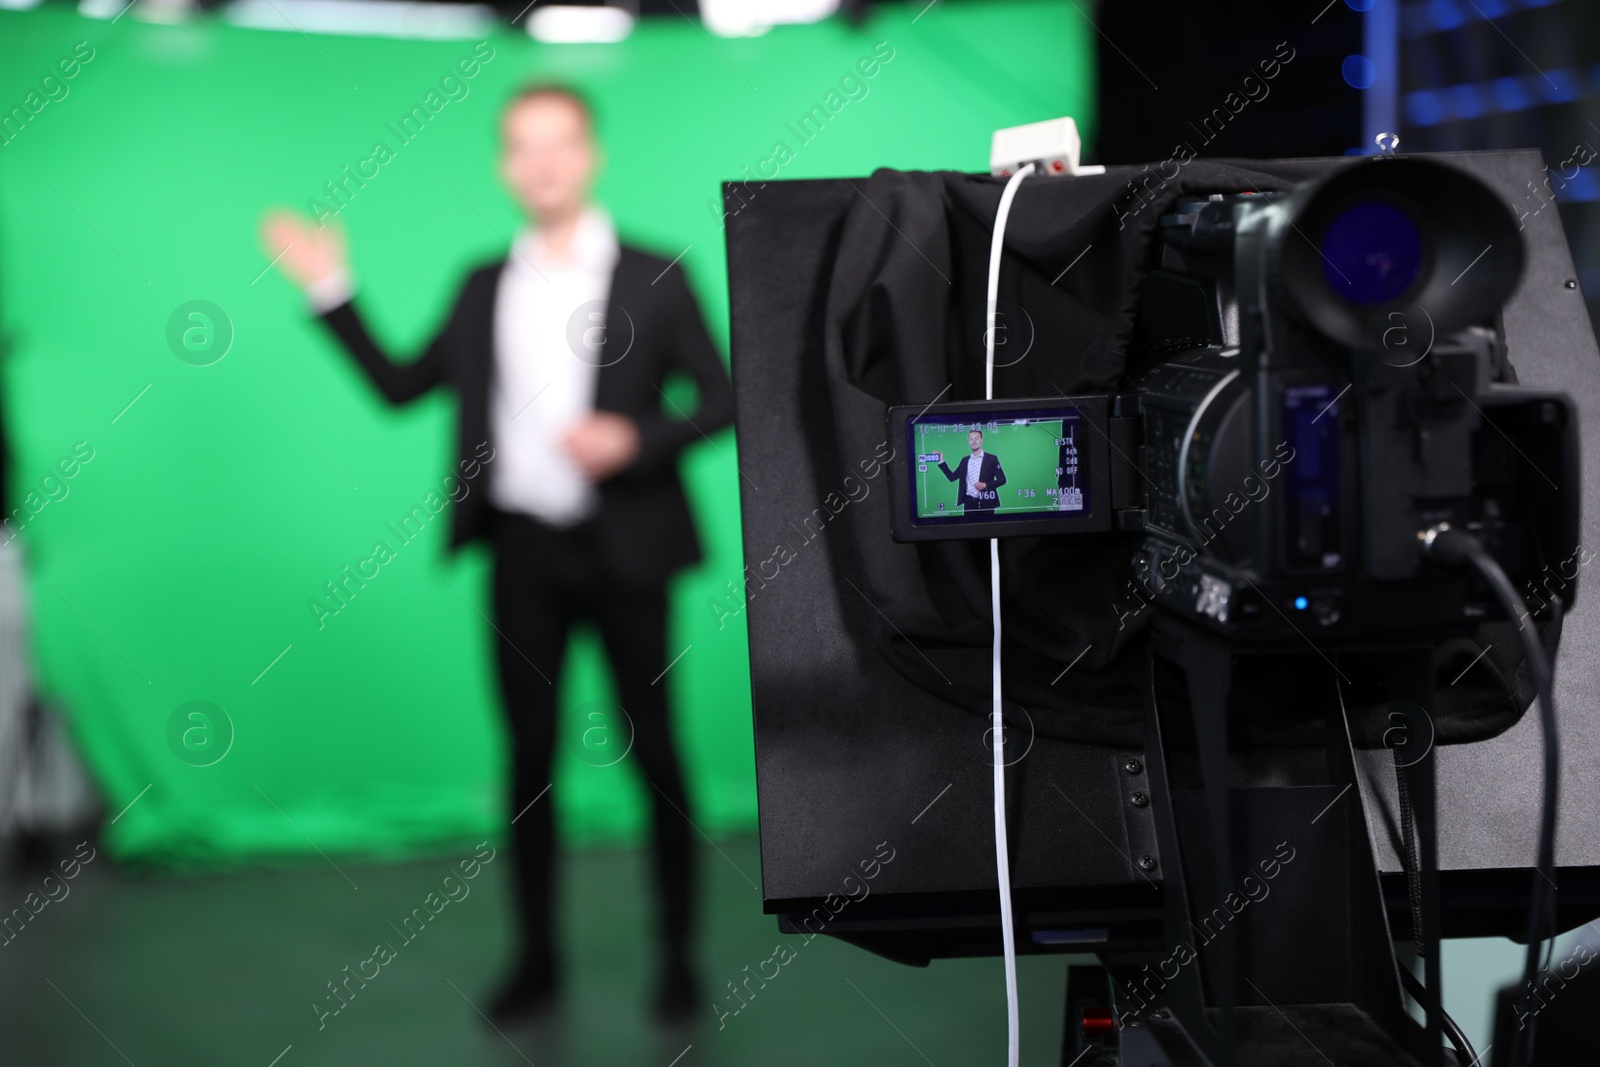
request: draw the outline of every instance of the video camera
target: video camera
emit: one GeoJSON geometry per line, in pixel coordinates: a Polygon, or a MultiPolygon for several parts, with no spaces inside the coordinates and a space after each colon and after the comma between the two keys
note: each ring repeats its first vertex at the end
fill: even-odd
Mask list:
{"type": "MultiPolygon", "coordinates": [[[[895,445],[890,522],[895,541],[1124,531],[1141,536],[1131,558],[1140,596],[1240,643],[1295,641],[1310,633],[1342,640],[1456,632],[1494,614],[1481,582],[1427,558],[1431,535],[1463,529],[1485,545],[1519,587],[1554,567],[1579,540],[1578,451],[1574,403],[1564,394],[1515,386],[1498,315],[1523,274],[1524,248],[1516,221],[1496,193],[1461,170],[1420,158],[1379,158],[1281,193],[1182,198],[1159,222],[1159,262],[1141,283],[1127,389],[1119,393],[891,407],[887,439],[895,445]]],[[[1575,584],[1567,579],[1561,596],[1570,610],[1575,584]]]]}
{"type": "MultiPolygon", "coordinates": [[[[781,556],[788,577],[747,582],[765,908],[797,933],[836,890],[836,870],[887,837],[907,845],[870,900],[828,920],[824,933],[899,961],[1092,950],[1099,964],[1069,972],[1063,1064],[1111,1043],[1131,1058],[1149,1037],[1180,1062],[1252,1063],[1309,1040],[1333,1062],[1442,1064],[1446,1030],[1465,1063],[1477,1059],[1443,1009],[1441,938],[1500,935],[1527,941],[1523,982],[1534,981],[1546,939],[1600,913],[1592,886],[1570,873],[1600,863],[1593,835],[1557,829],[1594,825],[1597,794],[1569,772],[1600,749],[1593,606],[1576,604],[1581,495],[1576,412],[1600,406],[1594,337],[1558,218],[1504,207],[1543,171],[1535,151],[1352,160],[1195,160],[1170,173],[1132,166],[1061,177],[1033,154],[987,175],[879,170],[869,180],[774,182],[727,228],[745,554],[781,556]],[[1254,863],[1286,843],[1297,857],[1267,906],[1245,908],[1214,930],[1254,863]],[[886,473],[885,493],[862,491],[863,456],[886,473]],[[1423,981],[1395,959],[1401,942],[1414,942],[1423,981]]],[[[1524,1063],[1532,1043],[1516,1026],[1522,982],[1502,993],[1495,1062],[1524,1063]]]]}

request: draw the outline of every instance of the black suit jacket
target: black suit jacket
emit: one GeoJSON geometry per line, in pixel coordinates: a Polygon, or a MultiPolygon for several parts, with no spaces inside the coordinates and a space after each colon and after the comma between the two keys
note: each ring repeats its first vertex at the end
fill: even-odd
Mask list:
{"type": "Polygon", "coordinates": [[[980,492],[984,495],[976,498],[967,495],[967,475],[971,458],[970,453],[959,461],[955,469],[951,470],[945,463],[941,462],[939,468],[947,478],[958,483],[957,504],[965,510],[994,510],[999,506],[998,489],[1006,483],[1006,478],[997,456],[986,451],[981,462],[978,480],[985,483],[986,488],[980,492]]]}
{"type": "MultiPolygon", "coordinates": [[[[629,416],[639,428],[641,445],[637,462],[598,486],[600,503],[595,535],[610,575],[625,584],[661,584],[676,570],[700,559],[699,544],[674,460],[684,446],[731,423],[734,405],[727,375],[680,268],[625,244],[613,274],[608,302],[605,364],[597,373],[594,408],[629,416]],[[661,389],[672,372],[686,372],[696,383],[699,402],[691,415],[673,414],[661,389]]],[[[390,404],[405,404],[442,385],[454,389],[459,399],[457,442],[462,471],[483,460],[485,442],[490,446],[489,401],[494,369],[494,312],[502,261],[471,271],[445,325],[415,361],[395,362],[375,343],[352,302],[331,310],[321,317],[390,404]]],[[[456,548],[486,533],[492,512],[487,496],[487,478],[494,471],[491,458],[480,481],[453,508],[451,546],[456,548]]]]}

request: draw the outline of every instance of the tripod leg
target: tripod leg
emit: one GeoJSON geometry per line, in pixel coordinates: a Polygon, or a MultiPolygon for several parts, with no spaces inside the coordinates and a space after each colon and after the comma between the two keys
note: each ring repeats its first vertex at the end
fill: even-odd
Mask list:
{"type": "MultiPolygon", "coordinates": [[[[1185,853],[1179,838],[1167,763],[1162,714],[1157,702],[1155,687],[1155,651],[1150,649],[1145,658],[1146,765],[1159,852],[1164,900],[1166,944],[1177,945],[1191,941],[1189,888],[1185,876],[1185,853]]],[[[1232,1050],[1207,1020],[1199,965],[1181,967],[1173,977],[1151,976],[1148,966],[1143,973],[1144,986],[1154,984],[1162,992],[1175,1020],[1202,1054],[1209,1067],[1225,1067],[1231,1063],[1232,1050]]],[[[1123,992],[1136,1011],[1144,1010],[1144,989],[1131,985],[1123,992]]],[[[1203,847],[1203,842],[1191,841],[1190,846],[1198,853],[1203,847]]]]}
{"type": "Polygon", "coordinates": [[[1407,782],[1416,827],[1422,903],[1422,928],[1419,941],[1424,950],[1424,969],[1426,992],[1424,1007],[1429,1049],[1441,1049],[1443,1038],[1441,1011],[1442,990],[1440,900],[1440,885],[1437,844],[1437,802],[1434,752],[1430,751],[1416,763],[1402,768],[1407,782]]]}
{"type": "Polygon", "coordinates": [[[1405,782],[1415,826],[1421,902],[1422,930],[1414,932],[1424,960],[1426,1039],[1434,1063],[1442,1063],[1443,1041],[1440,897],[1435,746],[1431,711],[1433,700],[1433,667],[1431,649],[1415,649],[1394,653],[1385,660],[1385,675],[1391,698],[1412,706],[1414,721],[1407,721],[1403,742],[1394,746],[1397,770],[1405,782]]]}
{"type": "MultiPolygon", "coordinates": [[[[1342,683],[1347,680],[1336,663],[1332,683],[1339,692],[1339,712],[1329,716],[1326,725],[1331,785],[1342,787],[1349,794],[1322,817],[1331,820],[1345,817],[1353,844],[1350,861],[1353,893],[1351,904],[1352,944],[1365,947],[1352,957],[1356,1003],[1408,1050],[1420,1063],[1429,1063],[1425,1029],[1414,1022],[1407,1011],[1400,975],[1404,963],[1396,958],[1394,936],[1387,915],[1362,794],[1350,719],[1344,705],[1342,683]]],[[[1397,762],[1397,779],[1404,784],[1405,772],[1397,762]]],[[[1421,940],[1423,928],[1418,920],[1416,939],[1421,940]]],[[[1386,723],[1397,727],[1398,721],[1390,718],[1386,723]]],[[[1420,882],[1417,895],[1420,914],[1420,882]]],[[[1392,732],[1391,741],[1400,735],[1392,732]]]]}
{"type": "MultiPolygon", "coordinates": [[[[1192,644],[1184,664],[1202,774],[1214,865],[1216,900],[1228,898],[1234,873],[1227,760],[1228,742],[1228,697],[1231,687],[1233,661],[1231,652],[1218,644],[1192,644]]],[[[1213,1006],[1218,1009],[1218,1034],[1226,1064],[1233,1060],[1235,1026],[1234,1011],[1237,1001],[1237,945],[1234,933],[1229,929],[1213,943],[1214,975],[1216,980],[1210,992],[1213,1006]]]]}

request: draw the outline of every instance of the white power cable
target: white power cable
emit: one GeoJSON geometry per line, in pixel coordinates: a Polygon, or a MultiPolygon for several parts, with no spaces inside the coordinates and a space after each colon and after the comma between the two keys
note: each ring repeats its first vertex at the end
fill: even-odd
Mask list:
{"type": "MultiPolygon", "coordinates": [[[[1000,574],[998,538],[990,538],[990,568],[993,640],[992,661],[993,702],[991,731],[992,739],[995,837],[998,885],[1000,901],[1008,1018],[1008,1067],[1020,1067],[1020,1022],[1007,834],[1003,719],[1002,710],[1000,574]]],[[[987,288],[985,343],[986,362],[985,399],[993,399],[995,330],[1000,266],[1007,218],[1020,182],[1036,169],[1030,162],[1012,175],[1003,190],[993,228],[987,288]]]]}

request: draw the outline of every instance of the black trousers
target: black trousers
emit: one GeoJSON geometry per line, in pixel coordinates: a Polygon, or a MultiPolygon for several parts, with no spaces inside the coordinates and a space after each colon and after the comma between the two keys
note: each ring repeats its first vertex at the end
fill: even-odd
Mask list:
{"type": "Polygon", "coordinates": [[[653,864],[658,902],[657,919],[666,962],[685,961],[693,924],[694,854],[689,808],[670,727],[666,688],[666,591],[664,586],[628,587],[614,583],[598,555],[594,533],[587,525],[560,531],[527,517],[499,513],[493,519],[494,578],[493,589],[498,675],[511,738],[511,782],[510,810],[523,964],[535,967],[555,964],[554,907],[555,841],[551,786],[559,676],[571,626],[582,619],[595,623],[611,663],[623,715],[606,715],[604,758],[615,759],[625,747],[648,781],[653,815],[653,864]]]}

